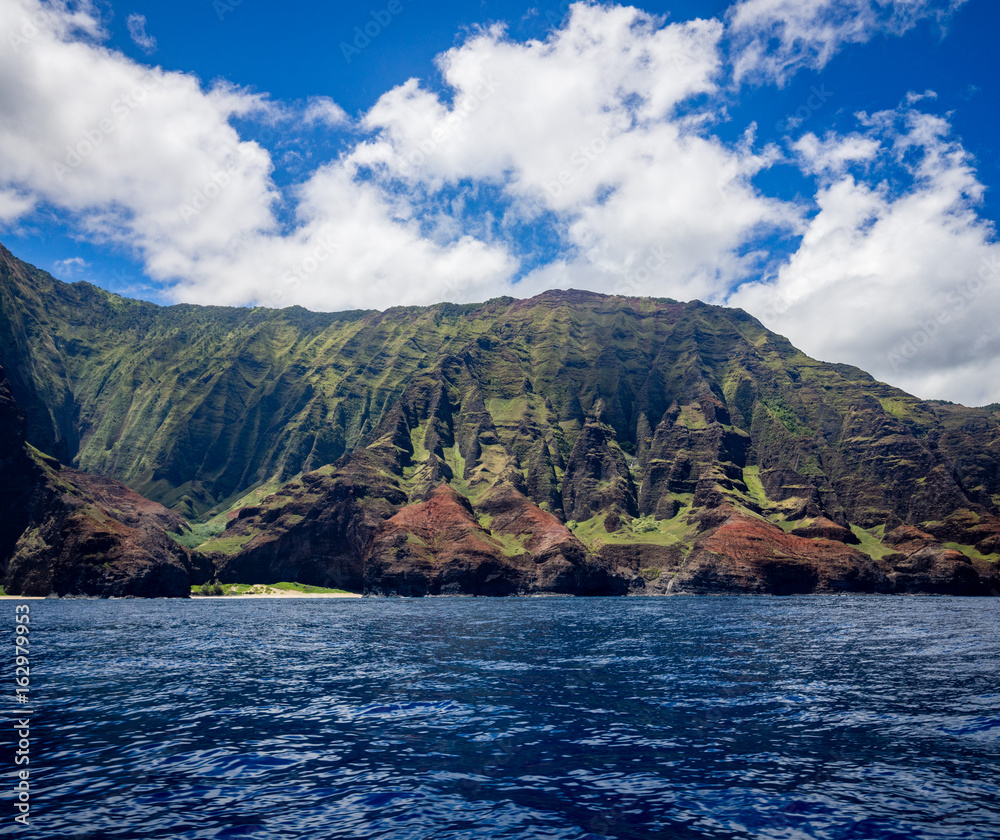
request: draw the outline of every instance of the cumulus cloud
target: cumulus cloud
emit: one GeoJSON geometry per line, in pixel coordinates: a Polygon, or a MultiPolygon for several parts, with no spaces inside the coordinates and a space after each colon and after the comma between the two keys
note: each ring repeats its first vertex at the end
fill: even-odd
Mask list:
{"type": "Polygon", "coordinates": [[[73,257],[62,260],[59,260],[53,263],[53,270],[58,277],[65,278],[70,278],[76,275],[79,271],[90,267],[89,263],[81,257],[73,257]]]}
{"type": "Polygon", "coordinates": [[[0,224],[5,224],[13,222],[29,213],[35,206],[34,197],[21,194],[15,190],[0,188],[0,224]]]}
{"type": "MultiPolygon", "coordinates": [[[[205,90],[194,76],[147,67],[100,46],[102,24],[89,7],[42,6],[35,0],[0,0],[0,40],[18,37],[17,50],[0,50],[0,188],[0,208],[11,218],[38,201],[64,213],[85,236],[128,246],[143,259],[148,275],[169,284],[174,294],[192,301],[242,304],[260,301],[307,304],[317,308],[388,305],[406,298],[428,302],[451,287],[479,288],[508,276],[516,266],[502,249],[463,237],[443,245],[424,240],[407,204],[352,178],[352,167],[340,162],[318,171],[292,197],[296,225],[284,230],[276,219],[276,208],[285,198],[273,184],[271,155],[257,143],[242,140],[230,121],[238,117],[275,121],[287,118],[288,109],[223,82],[205,90]],[[314,271],[308,268],[327,251],[331,252],[314,271]],[[22,20],[31,22],[27,37],[22,34],[22,20]]],[[[323,98],[307,106],[308,119],[331,124],[342,114],[333,102],[323,98]]]]}
{"type": "Polygon", "coordinates": [[[294,232],[247,238],[238,253],[226,252],[203,259],[173,291],[178,299],[227,304],[254,302],[272,306],[300,305],[319,310],[385,307],[445,300],[481,300],[500,294],[517,265],[504,248],[490,245],[467,235],[442,245],[423,236],[413,207],[403,197],[391,202],[374,184],[356,182],[350,169],[337,161],[318,170],[297,192],[297,226],[294,232]]]}
{"type": "Polygon", "coordinates": [[[757,80],[783,82],[802,68],[821,69],[844,45],[866,42],[880,34],[886,37],[902,35],[927,18],[941,27],[966,0],[739,0],[727,14],[732,43],[734,77],[737,82],[747,77],[757,80]]]}
{"type": "Polygon", "coordinates": [[[880,148],[880,144],[876,139],[855,133],[845,136],[839,136],[829,132],[822,140],[814,134],[808,133],[792,143],[792,149],[797,155],[799,165],[804,172],[815,174],[825,174],[843,172],[848,165],[874,160],[880,148]]]}
{"type": "Polygon", "coordinates": [[[988,371],[1000,365],[1000,335],[994,314],[1000,310],[1000,249],[994,228],[976,212],[984,191],[967,152],[953,139],[946,119],[904,108],[897,111],[860,116],[865,136],[820,141],[811,136],[797,146],[809,166],[844,148],[862,149],[858,159],[883,164],[881,181],[871,182],[840,166],[819,167],[824,178],[816,199],[817,209],[797,250],[771,281],[745,284],[728,301],[749,311],[812,355],[830,361],[854,363],[876,376],[924,396],[942,396],[976,405],[1000,400],[1000,385],[988,371]]]}
{"type": "Polygon", "coordinates": [[[72,27],[100,32],[97,20],[81,20],[79,9],[64,18],[30,0],[0,0],[0,40],[20,29],[19,20],[39,20],[31,37],[16,50],[0,50],[0,177],[0,185],[65,212],[83,233],[96,239],[124,243],[142,255],[154,276],[171,277],[187,269],[192,255],[226,250],[237,236],[274,229],[270,205],[276,197],[269,176],[271,165],[267,153],[256,144],[242,142],[228,120],[268,108],[266,101],[223,85],[205,91],[194,77],[143,66],[88,41],[69,37],[72,27]],[[214,192],[224,180],[225,188],[199,212],[197,225],[181,212],[199,193],[214,192]]]}
{"type": "Polygon", "coordinates": [[[750,124],[733,143],[717,136],[736,79],[782,82],[800,67],[821,67],[845,44],[867,40],[880,31],[902,33],[922,19],[945,21],[962,0],[740,0],[723,20],[670,22],[632,8],[576,3],[565,22],[542,40],[514,41],[499,27],[478,31],[438,58],[439,88],[412,78],[388,91],[365,113],[353,119],[327,96],[287,105],[222,82],[208,87],[190,75],[149,67],[105,47],[103,22],[90,4],[0,0],[0,90],[0,222],[9,225],[44,207],[68,222],[78,236],[131,248],[166,295],[193,303],[291,305],[327,310],[484,299],[502,294],[525,296],[555,287],[730,302],[744,307],[817,357],[853,362],[919,394],[982,402],[997,398],[982,370],[999,356],[998,335],[987,314],[998,309],[996,232],[977,214],[984,188],[946,120],[913,109],[934,106],[932,92],[911,95],[898,111],[864,115],[850,133],[805,134],[783,148],[759,143],[750,124]],[[287,154],[299,127],[347,140],[345,153],[318,166],[301,155],[301,178],[289,187],[276,186],[271,153],[233,125],[277,126],[287,154]],[[793,165],[817,184],[815,196],[788,203],[761,192],[754,177],[778,162],[793,165]]]}
{"type": "MultiPolygon", "coordinates": [[[[623,291],[712,297],[755,268],[760,258],[746,243],[762,228],[795,227],[797,212],[756,192],[749,180],[773,158],[773,150],[754,150],[750,133],[742,144],[725,145],[705,129],[716,114],[683,110],[690,97],[716,91],[722,26],[717,20],[669,24],[631,8],[574,5],[566,26],[543,42],[514,43],[499,28],[479,33],[438,59],[449,100],[410,81],[386,93],[360,121],[366,135],[350,152],[310,174],[298,187],[281,194],[270,179],[272,161],[264,148],[240,138],[230,121],[240,115],[282,120],[285,108],[228,85],[204,89],[193,77],[145,67],[127,57],[41,29],[23,55],[0,64],[8,100],[0,104],[13,118],[0,127],[0,178],[11,187],[69,212],[89,235],[130,244],[141,254],[151,277],[173,283],[173,294],[195,301],[297,303],[323,309],[480,298],[508,292],[527,294],[555,282],[612,290],[634,271],[642,282],[623,291]],[[546,218],[563,244],[562,257],[550,267],[518,280],[520,260],[510,240],[441,211],[443,195],[469,184],[495,184],[505,205],[506,225],[546,218]],[[284,203],[294,222],[279,226],[275,208],[284,203]]],[[[333,100],[317,97],[301,114],[305,124],[338,126],[349,121],[333,100]]],[[[14,18],[38,7],[30,0],[0,0],[14,18]]]]}
{"type": "Polygon", "coordinates": [[[440,57],[439,68],[453,95],[448,102],[412,80],[382,96],[363,121],[377,136],[357,149],[352,160],[383,175],[434,190],[469,179],[500,184],[516,215],[553,215],[571,255],[524,278],[517,288],[523,294],[566,283],[603,290],[615,289],[638,267],[644,267],[641,280],[627,287],[633,293],[713,296],[756,268],[758,256],[744,247],[761,229],[796,228],[797,211],[757,193],[750,178],[772,161],[775,150],[754,151],[752,131],[736,146],[723,144],[705,128],[718,113],[685,111],[682,106],[697,95],[718,90],[720,22],[699,20],[668,25],[633,8],[608,8],[576,4],[565,26],[544,42],[513,43],[494,27],[440,57]],[[666,256],[648,267],[653,249],[666,256]]]}
{"type": "Polygon", "coordinates": [[[148,35],[145,30],[147,23],[145,15],[133,13],[128,15],[126,23],[129,34],[134,43],[148,53],[152,53],[156,50],[157,44],[156,39],[148,35]]]}
{"type": "Polygon", "coordinates": [[[303,120],[309,125],[322,125],[334,128],[348,123],[350,119],[344,110],[332,98],[319,96],[311,98],[303,114],[303,120]]]}

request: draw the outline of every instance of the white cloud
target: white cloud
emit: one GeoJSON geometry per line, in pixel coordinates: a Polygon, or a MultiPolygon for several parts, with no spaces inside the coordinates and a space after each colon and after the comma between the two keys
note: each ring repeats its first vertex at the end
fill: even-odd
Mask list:
{"type": "MultiPolygon", "coordinates": [[[[0,50],[0,207],[12,217],[39,201],[63,212],[92,240],[120,242],[140,253],[150,277],[174,284],[174,295],[196,302],[242,303],[278,300],[328,309],[392,304],[403,300],[428,302],[451,288],[485,289],[489,283],[501,283],[517,266],[502,249],[466,238],[442,246],[422,239],[417,222],[402,203],[353,178],[351,168],[337,163],[318,171],[300,190],[296,229],[283,232],[273,211],[283,197],[271,181],[272,163],[268,152],[256,143],[243,141],[229,122],[235,117],[255,116],[272,121],[288,118],[287,109],[223,83],[205,91],[193,76],[146,67],[95,43],[103,35],[99,19],[60,6],[45,12],[36,0],[0,0],[0,43],[17,34],[18,50],[0,50]],[[348,261],[332,258],[316,271],[301,271],[332,236],[348,261]],[[21,19],[37,21],[26,40],[20,35],[21,19]],[[303,276],[297,285],[284,282],[295,271],[303,276]],[[72,38],[74,32],[84,32],[89,39],[72,38]]],[[[310,119],[331,123],[342,113],[330,99],[319,99],[306,108],[310,119]]]]}
{"type": "MultiPolygon", "coordinates": [[[[8,81],[0,107],[14,118],[0,126],[0,182],[72,214],[90,236],[127,243],[142,254],[150,277],[173,282],[175,295],[194,302],[294,302],[322,309],[483,298],[502,293],[538,291],[550,272],[542,271],[513,286],[519,263],[509,242],[484,229],[471,236],[465,220],[442,208],[441,191],[462,183],[497,185],[509,205],[507,225],[547,216],[570,245],[565,267],[575,284],[620,291],[623,276],[648,263],[650,249],[665,256],[628,291],[711,297],[755,268],[758,258],[745,244],[763,227],[796,225],[796,212],[759,194],[748,181],[775,153],[754,151],[749,140],[730,148],[705,130],[715,112],[685,113],[682,107],[692,96],[716,91],[722,26],[716,20],[669,24],[632,8],[575,5],[565,28],[544,42],[513,43],[498,29],[482,32],[439,58],[440,69],[455,97],[448,103],[413,80],[386,93],[361,121],[369,136],[342,158],[312,173],[300,187],[281,195],[270,180],[271,158],[258,144],[241,140],[229,120],[252,113],[273,121],[288,118],[281,106],[227,85],[204,90],[193,77],[144,67],[117,53],[42,30],[18,58],[0,56],[0,74],[8,81]],[[295,216],[291,228],[279,226],[273,209],[285,201],[295,216]],[[312,272],[299,269],[325,249],[332,251],[312,272]]],[[[348,118],[332,100],[317,97],[302,112],[305,123],[340,127],[348,118]]],[[[37,7],[31,0],[0,0],[14,18],[37,7]]]]}
{"type": "Polygon", "coordinates": [[[344,110],[333,100],[327,97],[313,97],[309,101],[303,115],[303,120],[310,125],[322,125],[334,128],[350,123],[350,119],[344,110]]]}
{"type": "Polygon", "coordinates": [[[21,194],[16,190],[0,188],[0,224],[6,224],[11,223],[28,214],[35,206],[34,197],[21,194]]]}
{"type": "Polygon", "coordinates": [[[814,134],[808,133],[793,143],[792,148],[797,155],[800,167],[805,172],[814,174],[842,172],[850,164],[874,160],[881,146],[876,139],[855,133],[845,136],[839,136],[829,133],[821,140],[814,134]]]}
{"type": "MultiPolygon", "coordinates": [[[[0,0],[0,221],[9,224],[39,208],[54,211],[84,237],[134,248],[149,275],[180,301],[226,304],[302,305],[323,310],[471,300],[571,286],[615,293],[725,300],[743,306],[815,356],[854,363],[920,394],[980,402],[1000,398],[982,371],[1000,355],[989,313],[998,311],[995,231],[976,214],[983,187],[946,121],[912,110],[863,116],[853,134],[804,135],[784,150],[756,142],[752,124],[735,143],[716,136],[730,97],[725,52],[732,50],[735,77],[782,81],[800,67],[821,67],[842,45],[909,28],[922,18],[945,19],[963,0],[741,0],[726,19],[670,23],[632,8],[575,4],[565,24],[543,41],[514,42],[499,28],[478,32],[438,58],[443,93],[412,79],[387,92],[355,122],[327,96],[288,106],[223,83],[206,89],[194,76],[147,67],[103,46],[104,30],[90,3],[41,5],[35,0],[0,0]],[[271,154],[232,127],[237,117],[282,128],[284,153],[294,153],[295,124],[348,136],[355,145],[286,189],[274,185],[271,154]],[[814,200],[788,204],[755,188],[754,176],[778,161],[793,164],[820,184],[814,200]],[[559,241],[542,259],[524,249],[517,232],[530,228],[559,241]],[[802,235],[795,253],[781,266],[770,249],[775,236],[802,235]]],[[[932,101],[928,92],[910,96],[909,104],[932,101]]]]}
{"type": "MultiPolygon", "coordinates": [[[[840,167],[824,170],[827,176],[817,196],[817,209],[797,251],[771,281],[744,285],[727,302],[748,310],[811,355],[825,360],[851,363],[923,397],[942,397],[977,405],[1000,400],[1000,381],[984,372],[1000,367],[1000,334],[995,315],[1000,309],[1000,249],[994,228],[976,213],[983,191],[967,152],[951,138],[951,127],[940,117],[907,110],[860,117],[867,130],[865,138],[844,138],[843,145],[878,142],[878,158],[891,166],[892,179],[870,184],[840,167]],[[901,172],[908,172],[912,183],[901,183],[901,172]]],[[[840,148],[831,137],[822,148],[840,148]]],[[[866,145],[864,159],[872,158],[866,145]]]]}
{"type": "Polygon", "coordinates": [[[147,34],[145,30],[147,23],[145,16],[137,13],[128,14],[127,21],[127,28],[130,36],[134,43],[148,53],[154,52],[157,47],[157,42],[155,38],[147,34]]]}
{"type": "Polygon", "coordinates": [[[66,259],[56,261],[53,265],[53,270],[57,277],[68,278],[75,276],[80,270],[91,267],[89,263],[81,257],[71,257],[66,259]]]}
{"type": "Polygon", "coordinates": [[[773,160],[774,150],[753,151],[751,134],[734,148],[721,143],[705,129],[716,112],[686,113],[681,107],[696,94],[717,92],[721,23],[701,20],[668,25],[635,9],[576,4],[565,27],[544,42],[513,43],[495,28],[442,55],[438,65],[453,93],[450,104],[412,80],[384,95],[365,117],[365,125],[379,134],[354,152],[353,162],[433,190],[468,179],[500,184],[522,218],[546,212],[554,214],[575,255],[524,279],[517,289],[522,294],[565,283],[607,291],[618,289],[632,268],[647,261],[650,248],[669,255],[632,292],[712,297],[755,268],[756,255],[739,253],[748,240],[763,228],[796,226],[797,214],[792,208],[759,195],[749,179],[773,160]]]}
{"type": "Polygon", "coordinates": [[[237,236],[274,229],[270,205],[277,196],[269,180],[270,160],[257,144],[242,142],[229,123],[231,117],[268,109],[266,101],[223,85],[205,92],[193,77],[146,67],[89,42],[68,37],[71,26],[99,33],[99,22],[59,17],[51,10],[45,15],[33,0],[0,0],[0,44],[19,29],[19,19],[42,19],[31,38],[14,49],[0,49],[0,185],[67,213],[81,230],[95,239],[122,242],[143,255],[153,276],[171,277],[188,266],[182,255],[226,250],[237,236]],[[197,225],[183,218],[180,208],[228,169],[228,184],[219,196],[200,212],[197,225]]]}
{"type": "Polygon", "coordinates": [[[405,198],[392,202],[373,184],[357,183],[350,168],[337,161],[322,168],[297,193],[298,228],[291,234],[248,237],[239,251],[216,254],[191,266],[190,281],[175,287],[176,298],[206,303],[237,304],[252,301],[271,306],[301,305],[314,309],[386,308],[397,305],[423,304],[443,300],[482,300],[502,293],[517,263],[502,249],[465,236],[448,244],[438,244],[421,235],[419,222],[405,198]]]}
{"type": "Polygon", "coordinates": [[[933,20],[941,27],[966,0],[739,0],[727,14],[733,50],[733,71],[737,83],[746,77],[782,83],[802,68],[822,69],[844,45],[866,42],[880,34],[887,37],[902,35],[925,19],[933,20]]]}
{"type": "Polygon", "coordinates": [[[905,99],[907,105],[912,106],[917,103],[924,100],[935,100],[939,97],[935,91],[927,89],[922,94],[912,91],[908,92],[905,99]]]}

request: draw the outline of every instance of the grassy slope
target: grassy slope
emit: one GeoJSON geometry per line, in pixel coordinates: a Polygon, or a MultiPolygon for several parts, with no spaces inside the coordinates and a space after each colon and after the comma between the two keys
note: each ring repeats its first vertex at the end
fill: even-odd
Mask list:
{"type": "MultiPolygon", "coordinates": [[[[470,459],[455,440],[441,450],[456,489],[475,500],[514,456],[526,476],[541,444],[550,458],[554,492],[585,418],[598,411],[625,451],[636,452],[644,417],[652,431],[675,402],[680,426],[694,440],[717,427],[703,412],[706,398],[727,406],[730,416],[721,428],[748,431],[754,441],[744,464],[748,507],[768,501],[755,466],[788,467],[828,488],[863,474],[870,466],[852,455],[876,426],[881,439],[934,437],[981,505],[1000,497],[995,465],[1000,458],[1000,432],[994,411],[926,404],[852,367],[817,363],[740,311],[651,299],[614,298],[575,292],[551,293],[529,302],[498,299],[484,304],[325,314],[298,309],[277,310],[155,305],[121,298],[86,284],[65,285],[1,252],[0,257],[0,336],[4,365],[18,364],[30,374],[21,384],[34,439],[54,451],[65,448],[82,469],[113,475],[144,494],[200,521],[184,544],[234,552],[243,542],[219,535],[229,510],[259,502],[294,476],[329,463],[369,441],[388,413],[416,381],[437,382],[449,371],[454,428],[473,428],[478,404],[497,435],[470,459]],[[845,431],[860,414],[859,431],[845,431]]],[[[412,403],[411,460],[401,479],[415,493],[428,478],[431,408],[417,401],[412,403]]],[[[877,464],[873,485],[888,474],[905,495],[919,464],[889,449],[877,464]]],[[[685,534],[660,523],[653,532],[626,528],[631,540],[684,542],[685,534]]],[[[614,541],[625,538],[593,522],[577,525],[582,537],[614,541]]],[[[884,500],[871,498],[871,523],[863,515],[859,524],[874,528],[884,500]]],[[[642,482],[642,464],[630,459],[636,486],[642,482]]]]}
{"type": "MultiPolygon", "coordinates": [[[[219,584],[222,596],[238,596],[248,594],[271,594],[274,589],[280,592],[286,592],[306,594],[358,594],[339,589],[334,589],[304,584],[289,582],[281,582],[267,585],[257,584],[219,584]]],[[[192,587],[192,595],[199,595],[208,594],[211,589],[211,585],[192,587]]]]}

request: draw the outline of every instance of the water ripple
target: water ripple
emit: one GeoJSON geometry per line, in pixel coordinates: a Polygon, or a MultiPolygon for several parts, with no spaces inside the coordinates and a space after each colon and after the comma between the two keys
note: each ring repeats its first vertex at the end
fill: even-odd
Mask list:
{"type": "Polygon", "coordinates": [[[858,840],[1000,839],[1000,602],[988,599],[842,598],[516,599],[203,602],[39,602],[32,606],[34,716],[32,835],[41,838],[344,838],[402,840],[549,838],[553,840],[743,838],[858,840]]]}

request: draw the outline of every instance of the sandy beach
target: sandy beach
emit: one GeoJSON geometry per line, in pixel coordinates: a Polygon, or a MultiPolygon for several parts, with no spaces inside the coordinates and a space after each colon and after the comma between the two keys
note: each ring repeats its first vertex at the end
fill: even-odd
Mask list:
{"type": "Polygon", "coordinates": [[[364,596],[354,593],[310,593],[286,591],[276,591],[267,593],[253,593],[226,595],[207,595],[191,594],[191,600],[239,600],[262,599],[311,598],[360,598],[364,596]]]}

